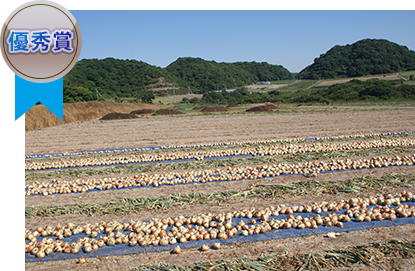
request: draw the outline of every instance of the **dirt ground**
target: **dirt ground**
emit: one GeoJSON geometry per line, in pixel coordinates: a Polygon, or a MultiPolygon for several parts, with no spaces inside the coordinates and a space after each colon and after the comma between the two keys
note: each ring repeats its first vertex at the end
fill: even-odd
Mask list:
{"type": "Polygon", "coordinates": [[[130,120],[101,121],[97,120],[74,123],[51,127],[35,131],[26,132],[26,154],[97,149],[184,144],[215,142],[224,142],[316,136],[369,133],[414,130],[415,124],[415,108],[396,110],[362,111],[315,113],[289,113],[279,114],[275,113],[211,115],[205,116],[151,116],[130,120]]]}
{"type": "MultiPolygon", "coordinates": [[[[246,114],[170,117],[172,116],[152,116],[132,120],[96,121],[69,124],[26,133],[26,154],[35,153],[107,148],[238,141],[333,135],[345,135],[415,130],[415,108],[411,109],[347,112],[263,114],[246,114]]],[[[274,252],[291,255],[301,255],[305,254],[324,255],[327,250],[387,241],[394,239],[415,242],[415,224],[342,233],[335,240],[322,235],[223,246],[219,251],[210,250],[205,252],[195,249],[184,250],[181,255],[173,255],[169,252],[165,252],[98,258],[88,258],[85,264],[76,264],[76,260],[57,261],[25,264],[27,270],[127,270],[132,267],[152,262],[184,265],[224,258],[245,257],[254,258],[274,252]]],[[[266,179],[174,186],[119,190],[74,194],[33,197],[26,197],[26,206],[67,204],[100,202],[127,197],[148,197],[163,196],[173,193],[187,194],[193,192],[211,193],[221,191],[236,191],[246,189],[255,183],[266,184],[286,184],[308,180],[345,180],[365,176],[380,176],[392,173],[415,173],[415,166],[406,167],[371,169],[320,174],[311,179],[301,175],[279,177],[266,179]]],[[[159,211],[148,210],[122,215],[109,215],[97,217],[82,215],[69,215],[53,217],[33,217],[25,220],[25,227],[31,229],[40,226],[63,224],[69,222],[80,224],[114,220],[121,222],[133,220],[140,220],[198,214],[209,212],[218,213],[253,207],[257,208],[280,204],[293,205],[310,203],[316,201],[333,201],[353,197],[364,197],[381,193],[397,193],[404,190],[415,193],[415,187],[408,188],[371,189],[362,193],[296,196],[274,199],[250,198],[242,202],[230,201],[220,204],[216,203],[187,205],[176,209],[159,211]]],[[[374,266],[374,270],[395,270],[398,266],[405,270],[413,270],[415,259],[390,259],[382,266],[374,266]]],[[[368,270],[364,266],[355,270],[368,270]]],[[[111,177],[121,176],[112,173],[111,177]]],[[[98,175],[90,178],[103,177],[98,175]]]]}

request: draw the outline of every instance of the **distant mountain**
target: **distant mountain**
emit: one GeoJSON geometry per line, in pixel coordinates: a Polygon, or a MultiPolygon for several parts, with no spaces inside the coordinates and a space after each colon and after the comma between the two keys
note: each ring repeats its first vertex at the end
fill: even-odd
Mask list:
{"type": "Polygon", "coordinates": [[[349,45],[341,46],[335,46],[325,53],[314,59],[314,63],[301,71],[300,76],[301,79],[322,79],[351,77],[389,73],[411,70],[415,70],[415,52],[410,50],[406,47],[386,40],[372,39],[365,39],[349,45]]]}

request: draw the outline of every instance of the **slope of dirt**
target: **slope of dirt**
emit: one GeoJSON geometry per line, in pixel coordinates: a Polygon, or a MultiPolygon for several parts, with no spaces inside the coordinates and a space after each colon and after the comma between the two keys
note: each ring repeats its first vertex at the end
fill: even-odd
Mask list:
{"type": "Polygon", "coordinates": [[[65,123],[74,123],[82,121],[94,120],[112,112],[119,112],[126,113],[134,110],[141,109],[144,107],[154,109],[158,109],[166,107],[168,105],[154,104],[124,103],[116,103],[106,102],[91,101],[87,102],[67,103],[63,103],[63,121],[61,120],[42,104],[35,105],[25,113],[25,131],[31,131],[48,127],[61,125],[65,123]]]}

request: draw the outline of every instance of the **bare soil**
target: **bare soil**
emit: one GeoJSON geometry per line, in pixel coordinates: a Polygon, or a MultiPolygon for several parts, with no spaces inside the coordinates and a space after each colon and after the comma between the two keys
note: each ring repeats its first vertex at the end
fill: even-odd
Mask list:
{"type": "Polygon", "coordinates": [[[117,120],[101,122],[97,120],[73,123],[26,132],[26,154],[72,151],[111,148],[186,144],[216,142],[224,142],[318,136],[373,133],[399,131],[414,130],[415,124],[415,107],[403,110],[392,110],[349,112],[332,112],[268,114],[240,114],[197,116],[150,116],[143,118],[128,120],[117,120]]]}

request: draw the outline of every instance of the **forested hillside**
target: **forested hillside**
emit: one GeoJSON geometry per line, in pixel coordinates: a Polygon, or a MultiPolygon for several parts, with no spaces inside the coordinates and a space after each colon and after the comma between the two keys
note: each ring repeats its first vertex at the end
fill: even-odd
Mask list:
{"type": "Polygon", "coordinates": [[[70,72],[65,77],[65,83],[67,93],[70,88],[74,89],[82,87],[86,91],[88,90],[94,93],[96,88],[103,95],[107,97],[132,97],[137,95],[149,85],[155,82],[159,78],[163,77],[168,81],[168,73],[162,68],[150,65],[144,62],[135,60],[123,60],[110,58],[100,60],[96,59],[84,59],[78,62],[70,72]]]}
{"type": "Polygon", "coordinates": [[[324,54],[314,60],[313,64],[307,67],[300,72],[300,79],[312,79],[314,80],[340,77],[341,78],[362,76],[371,74],[372,75],[412,70],[415,70],[415,52],[408,49],[408,48],[386,40],[368,39],[364,39],[353,44],[344,46],[335,46],[324,54]]]}
{"type": "Polygon", "coordinates": [[[247,62],[227,63],[218,63],[214,61],[207,61],[200,58],[192,58],[188,57],[178,59],[165,68],[154,66],[141,61],[109,58],[100,60],[96,59],[84,59],[78,62],[75,66],[64,78],[64,102],[86,101],[94,98],[97,90],[105,97],[131,97],[142,98],[143,93],[158,87],[170,87],[174,86],[186,90],[188,86],[194,91],[208,91],[218,89],[230,89],[262,81],[270,80],[291,79],[292,75],[289,71],[281,66],[273,65],[266,63],[247,62]]]}

